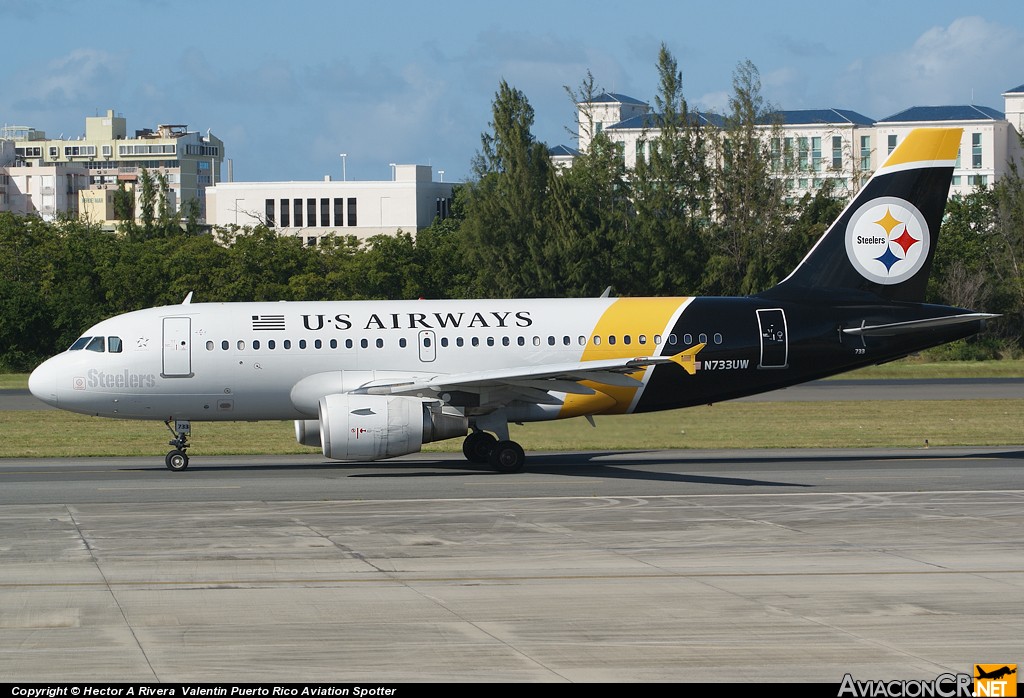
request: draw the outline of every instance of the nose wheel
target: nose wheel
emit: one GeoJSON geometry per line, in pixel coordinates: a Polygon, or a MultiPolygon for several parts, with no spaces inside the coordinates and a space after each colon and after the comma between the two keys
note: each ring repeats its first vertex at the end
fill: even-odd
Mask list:
{"type": "Polygon", "coordinates": [[[164,423],[175,437],[175,438],[169,441],[169,445],[176,447],[168,452],[165,457],[165,464],[168,469],[175,472],[180,472],[188,469],[189,458],[186,451],[189,446],[188,437],[190,434],[190,422],[186,420],[179,420],[174,422],[173,427],[169,419],[164,423]]]}

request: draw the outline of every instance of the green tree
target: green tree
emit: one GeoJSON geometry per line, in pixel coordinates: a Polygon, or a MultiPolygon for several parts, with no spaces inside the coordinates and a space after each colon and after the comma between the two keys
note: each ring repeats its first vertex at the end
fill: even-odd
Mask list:
{"type": "Polygon", "coordinates": [[[131,237],[136,237],[135,224],[135,201],[134,190],[127,190],[123,181],[118,183],[117,189],[113,196],[113,205],[115,218],[121,222],[119,228],[122,233],[131,237]]]}
{"type": "Polygon", "coordinates": [[[536,141],[531,131],[535,113],[524,94],[502,80],[492,106],[491,131],[481,135],[482,147],[474,162],[476,181],[468,185],[464,219],[462,226],[466,244],[464,249],[467,262],[476,270],[488,294],[501,297],[551,295],[558,292],[558,263],[555,246],[550,243],[546,231],[547,196],[551,167],[545,146],[536,141]]]}
{"type": "Polygon", "coordinates": [[[141,227],[141,236],[144,240],[154,237],[156,194],[156,188],[153,177],[146,168],[142,168],[139,180],[140,193],[139,200],[139,223],[141,227]]]}
{"type": "Polygon", "coordinates": [[[787,206],[785,202],[785,180],[773,173],[777,155],[773,157],[770,144],[780,142],[779,123],[771,123],[771,115],[762,95],[759,72],[753,63],[748,60],[739,64],[733,74],[733,88],[721,136],[713,140],[716,169],[713,179],[714,223],[707,228],[709,257],[704,290],[720,294],[748,294],[763,290],[782,279],[789,270],[782,271],[780,254],[785,248],[787,206]],[[762,136],[764,125],[770,123],[772,127],[771,138],[762,136]]]}
{"type": "Polygon", "coordinates": [[[599,134],[591,141],[589,149],[574,160],[572,168],[552,178],[551,190],[550,234],[559,246],[565,293],[572,296],[595,296],[611,285],[617,294],[630,295],[644,290],[643,285],[637,283],[646,273],[644,269],[645,250],[639,248],[632,236],[633,212],[630,187],[621,150],[603,134],[599,134]]]}
{"type": "Polygon", "coordinates": [[[50,247],[51,226],[40,219],[5,212],[0,214],[0,371],[25,371],[30,369],[56,345],[47,298],[42,291],[40,270],[46,262],[47,251],[50,247]]]}
{"type": "Polygon", "coordinates": [[[700,284],[705,255],[703,231],[711,218],[708,137],[699,115],[691,112],[683,95],[681,71],[666,45],[662,44],[658,56],[659,93],[654,99],[658,113],[652,117],[658,133],[649,139],[650,153],[646,158],[639,159],[633,175],[633,189],[636,219],[633,235],[634,249],[647,251],[644,277],[639,292],[661,295],[695,292],[700,284]]]}

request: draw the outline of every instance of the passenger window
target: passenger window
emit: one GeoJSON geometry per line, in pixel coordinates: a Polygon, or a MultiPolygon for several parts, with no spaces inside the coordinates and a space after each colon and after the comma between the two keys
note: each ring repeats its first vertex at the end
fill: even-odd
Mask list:
{"type": "Polygon", "coordinates": [[[260,348],[260,341],[258,340],[253,340],[252,342],[252,346],[253,350],[259,350],[260,348]]]}
{"type": "Polygon", "coordinates": [[[701,333],[698,337],[698,339],[699,343],[706,344],[708,340],[708,336],[704,333],[701,333]]]}
{"type": "MultiPolygon", "coordinates": [[[[360,340],[360,347],[364,349],[368,348],[368,340],[364,338],[360,340]]],[[[429,340],[426,340],[425,345],[425,346],[429,346],[429,340]]]]}
{"type": "Polygon", "coordinates": [[[692,338],[691,334],[688,333],[683,335],[683,342],[685,345],[689,345],[693,344],[692,338]]]}
{"type": "Polygon", "coordinates": [[[556,338],[553,336],[549,336],[548,339],[548,345],[553,347],[556,343],[556,338]]]}
{"type": "Polygon", "coordinates": [[[353,340],[351,339],[346,339],[345,342],[345,347],[348,349],[352,349],[354,345],[353,340]]]}
{"type": "Polygon", "coordinates": [[[206,343],[206,349],[210,351],[214,350],[215,346],[215,344],[212,340],[208,340],[206,343]]]}
{"type": "Polygon", "coordinates": [[[399,339],[399,345],[402,349],[407,347],[407,341],[405,337],[399,339]]]}
{"type": "Polygon", "coordinates": [[[221,348],[225,351],[229,349],[229,343],[227,340],[223,340],[221,344],[221,348]]]}
{"type": "Polygon", "coordinates": [[[578,344],[581,346],[585,346],[587,342],[587,338],[584,336],[579,336],[578,340],[578,344]]]}
{"type": "Polygon", "coordinates": [[[376,341],[376,347],[379,348],[383,348],[384,346],[384,342],[383,338],[378,338],[376,341]]]}
{"type": "Polygon", "coordinates": [[[104,352],[105,348],[105,342],[103,337],[94,337],[88,344],[86,347],[86,350],[97,352],[104,352]]]}
{"type": "Polygon", "coordinates": [[[661,335],[656,334],[654,337],[654,341],[655,345],[659,345],[662,343],[662,339],[661,335]]]}
{"type": "Polygon", "coordinates": [[[267,348],[271,350],[272,350],[276,348],[276,344],[275,340],[268,340],[267,343],[267,348]]]}
{"type": "Polygon", "coordinates": [[[714,343],[717,344],[722,344],[723,340],[722,334],[718,333],[717,332],[714,336],[714,343]]]}
{"type": "Polygon", "coordinates": [[[291,340],[284,340],[283,343],[283,348],[288,351],[291,347],[291,340]]]}
{"type": "Polygon", "coordinates": [[[487,337],[487,345],[489,346],[493,346],[495,345],[495,341],[493,337],[487,337]]]}
{"type": "Polygon", "coordinates": [[[82,350],[89,342],[93,338],[89,337],[82,337],[77,340],[69,347],[69,351],[73,351],[82,350]]]}
{"type": "Polygon", "coordinates": [[[593,344],[596,345],[600,345],[601,343],[601,337],[597,335],[596,334],[593,338],[593,344]]]}
{"type": "Polygon", "coordinates": [[[476,347],[479,346],[479,338],[477,337],[473,337],[471,341],[472,345],[472,346],[476,347]]]}
{"type": "Polygon", "coordinates": [[[338,348],[338,344],[337,339],[332,338],[329,344],[331,349],[336,349],[338,348]]]}
{"type": "Polygon", "coordinates": [[[314,342],[314,348],[319,349],[321,349],[323,345],[322,340],[318,339],[317,338],[314,342]]]}
{"type": "Polygon", "coordinates": [[[456,340],[456,344],[459,348],[464,346],[464,339],[461,337],[457,337],[456,340]]]}
{"type": "Polygon", "coordinates": [[[616,343],[616,338],[613,334],[608,337],[608,341],[609,345],[615,345],[616,343]]]}
{"type": "Polygon", "coordinates": [[[118,337],[108,337],[108,351],[111,353],[122,353],[122,340],[118,337]]]}
{"type": "Polygon", "coordinates": [[[236,345],[238,350],[240,351],[244,351],[245,349],[245,342],[242,340],[238,340],[236,345]]]}
{"type": "Polygon", "coordinates": [[[626,334],[623,338],[623,342],[626,346],[627,345],[631,344],[631,336],[626,334]]]}
{"type": "Polygon", "coordinates": [[[669,335],[668,340],[668,344],[673,345],[677,344],[677,339],[676,335],[673,333],[669,335]]]}
{"type": "Polygon", "coordinates": [[[299,349],[306,349],[307,345],[307,343],[305,339],[301,339],[303,340],[299,340],[299,349]]]}
{"type": "Polygon", "coordinates": [[[638,339],[638,343],[642,345],[646,344],[647,340],[645,335],[639,335],[638,339]]]}
{"type": "Polygon", "coordinates": [[[539,336],[534,336],[533,339],[533,345],[535,346],[539,346],[541,345],[541,341],[539,336]]]}
{"type": "Polygon", "coordinates": [[[440,340],[440,345],[443,347],[448,347],[449,343],[449,341],[447,337],[442,337],[440,340]]]}
{"type": "Polygon", "coordinates": [[[517,342],[518,346],[525,346],[526,342],[526,338],[522,336],[517,337],[517,342]]]}
{"type": "Polygon", "coordinates": [[[511,341],[509,337],[508,336],[504,336],[503,338],[502,336],[502,345],[506,347],[510,345],[511,341]]]}
{"type": "Polygon", "coordinates": [[[563,338],[563,342],[564,346],[570,346],[571,342],[571,338],[568,336],[564,336],[563,338]]]}

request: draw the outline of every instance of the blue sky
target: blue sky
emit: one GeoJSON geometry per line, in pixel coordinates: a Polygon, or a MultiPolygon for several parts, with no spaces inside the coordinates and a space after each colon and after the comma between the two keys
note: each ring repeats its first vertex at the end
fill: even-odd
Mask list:
{"type": "Polygon", "coordinates": [[[349,179],[387,179],[391,163],[431,164],[450,181],[468,178],[500,79],[523,91],[536,111],[535,136],[549,145],[575,145],[570,133],[575,111],[563,87],[578,86],[589,69],[600,87],[651,102],[657,90],[656,54],[663,41],[677,58],[691,107],[723,110],[736,64],[749,58],[760,70],[765,99],[782,109],[842,107],[879,119],[914,105],[977,103],[1003,110],[1001,92],[1024,83],[1024,2],[996,0],[978,4],[941,0],[834,3],[649,0],[643,3],[518,0],[514,2],[304,1],[262,3],[227,0],[120,0],[76,1],[0,0],[0,23],[5,38],[4,67],[0,75],[0,123],[35,126],[53,137],[82,135],[85,117],[113,109],[127,118],[129,131],[162,123],[182,123],[223,138],[237,181],[322,179],[325,174],[340,178],[343,151],[349,179]]]}

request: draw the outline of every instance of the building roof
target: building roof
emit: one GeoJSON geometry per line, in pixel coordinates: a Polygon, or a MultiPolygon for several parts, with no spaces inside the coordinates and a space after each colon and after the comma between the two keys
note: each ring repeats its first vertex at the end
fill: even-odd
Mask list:
{"type": "Polygon", "coordinates": [[[639,105],[646,105],[647,103],[642,101],[625,95],[615,93],[603,92],[595,97],[588,103],[617,103],[639,105]]]}
{"type": "MultiPolygon", "coordinates": [[[[633,117],[610,126],[605,130],[654,129],[660,129],[663,121],[663,115],[650,113],[633,117]]],[[[724,118],[717,114],[709,112],[690,112],[691,117],[697,125],[712,125],[720,127],[724,126],[724,118]]]]}
{"type": "Polygon", "coordinates": [[[823,109],[784,110],[774,112],[768,116],[768,122],[777,117],[781,118],[782,123],[786,125],[840,124],[844,124],[870,126],[876,122],[872,118],[851,110],[825,108],[823,109]]]}
{"type": "Polygon", "coordinates": [[[1005,113],[988,107],[977,105],[955,105],[953,106],[915,106],[880,120],[878,123],[905,122],[957,121],[1005,120],[1005,113]]]}
{"type": "Polygon", "coordinates": [[[1024,84],[1021,85],[1011,89],[1007,90],[1004,94],[1017,93],[1024,93],[1024,84]]]}
{"type": "Polygon", "coordinates": [[[567,156],[576,157],[580,155],[580,151],[571,147],[563,145],[558,145],[549,148],[548,153],[550,157],[567,156]]]}

